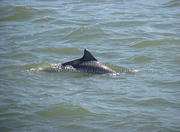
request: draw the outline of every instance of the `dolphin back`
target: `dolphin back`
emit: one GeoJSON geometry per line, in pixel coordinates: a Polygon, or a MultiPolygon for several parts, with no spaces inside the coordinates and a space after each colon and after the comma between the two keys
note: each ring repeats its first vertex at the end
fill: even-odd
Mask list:
{"type": "Polygon", "coordinates": [[[82,63],[82,62],[87,61],[97,61],[97,59],[86,49],[84,49],[84,53],[83,57],[82,57],[79,59],[78,59],[61,64],[64,66],[69,65],[75,66],[82,63]]]}
{"type": "Polygon", "coordinates": [[[110,68],[104,65],[99,62],[98,61],[86,48],[84,51],[84,53],[83,57],[82,57],[79,59],[78,59],[64,63],[61,65],[64,67],[68,66],[72,66],[74,68],[78,71],[92,74],[103,74],[108,73],[112,73],[116,72],[114,71],[110,68]]]}

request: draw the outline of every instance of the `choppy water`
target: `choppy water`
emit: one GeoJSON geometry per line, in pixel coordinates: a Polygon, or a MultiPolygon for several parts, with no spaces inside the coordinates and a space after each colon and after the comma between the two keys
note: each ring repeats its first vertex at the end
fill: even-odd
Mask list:
{"type": "Polygon", "coordinates": [[[180,0],[129,0],[91,0],[66,0],[62,1],[54,0],[18,0],[14,1],[8,0],[1,0],[0,3],[0,132],[13,131],[32,131],[83,132],[151,132],[180,132],[180,0]],[[115,70],[122,71],[119,75],[111,76],[107,75],[99,76],[94,76],[81,73],[61,72],[38,72],[37,69],[51,65],[64,62],[81,57],[85,48],[89,49],[99,61],[109,66],[115,70]],[[140,71],[133,73],[125,72],[121,69],[131,69],[140,71]]]}

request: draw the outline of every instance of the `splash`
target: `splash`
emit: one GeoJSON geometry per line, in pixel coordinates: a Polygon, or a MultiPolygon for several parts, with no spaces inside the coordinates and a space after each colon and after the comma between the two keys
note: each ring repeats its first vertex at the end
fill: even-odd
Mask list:
{"type": "Polygon", "coordinates": [[[54,64],[50,64],[50,66],[41,67],[33,68],[32,68],[28,71],[37,72],[43,71],[48,72],[78,72],[75,68],[69,65],[65,66],[61,66],[63,65],[60,63],[56,63],[54,64]]]}
{"type": "MultiPolygon", "coordinates": [[[[40,71],[47,72],[81,72],[73,67],[74,66],[68,65],[64,66],[60,63],[54,63],[52,64],[48,64],[48,66],[46,65],[42,66],[42,65],[38,67],[34,68],[31,68],[27,71],[34,72],[42,72],[40,71]]],[[[123,73],[136,73],[140,71],[136,69],[130,69],[119,66],[114,66],[112,65],[108,67],[112,68],[112,69],[117,72],[113,73],[109,74],[112,76],[117,76],[123,73]]]]}

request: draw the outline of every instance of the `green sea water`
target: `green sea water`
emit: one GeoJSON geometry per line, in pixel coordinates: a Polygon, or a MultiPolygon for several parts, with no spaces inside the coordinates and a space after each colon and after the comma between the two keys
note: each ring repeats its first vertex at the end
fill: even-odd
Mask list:
{"type": "Polygon", "coordinates": [[[180,1],[178,0],[115,0],[4,0],[0,0],[0,132],[180,132],[180,1]],[[82,73],[66,72],[47,72],[39,71],[38,69],[65,62],[82,57],[85,47],[101,62],[107,65],[120,74],[114,75],[90,75],[82,73]]]}

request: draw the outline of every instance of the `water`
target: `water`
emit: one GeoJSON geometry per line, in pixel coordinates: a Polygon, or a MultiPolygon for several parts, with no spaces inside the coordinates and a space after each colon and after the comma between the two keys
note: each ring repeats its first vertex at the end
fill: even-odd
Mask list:
{"type": "Polygon", "coordinates": [[[48,0],[44,1],[40,0],[18,0],[14,1],[8,0],[1,0],[0,3],[0,132],[12,131],[15,132],[23,131],[78,132],[82,131],[87,132],[120,132],[180,132],[180,4],[179,0],[163,0],[159,1],[153,0],[149,1],[143,0],[119,1],[97,0],[70,0],[66,1],[48,0]],[[81,73],[67,72],[46,72],[38,71],[37,69],[79,58],[83,55],[83,49],[88,48],[99,61],[117,71],[122,71],[117,75],[89,75],[81,73]],[[123,72],[123,68],[137,71],[139,72],[123,72]]]}

